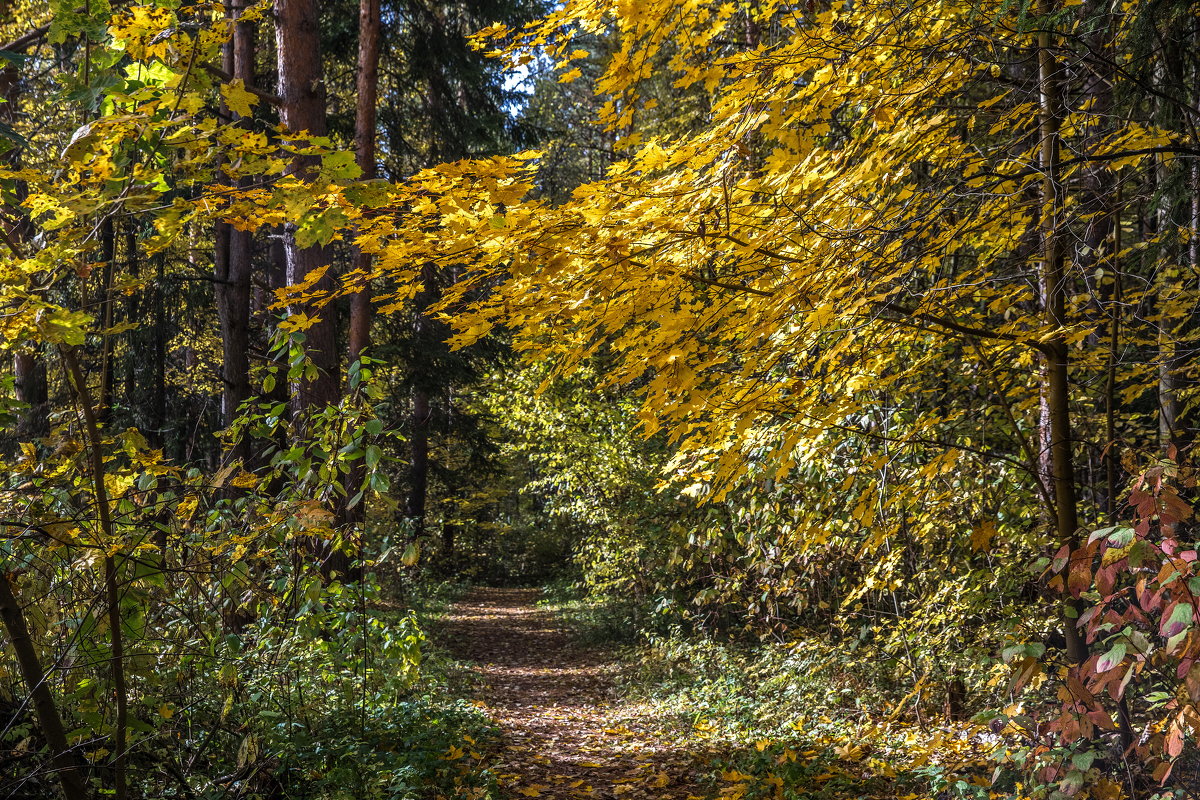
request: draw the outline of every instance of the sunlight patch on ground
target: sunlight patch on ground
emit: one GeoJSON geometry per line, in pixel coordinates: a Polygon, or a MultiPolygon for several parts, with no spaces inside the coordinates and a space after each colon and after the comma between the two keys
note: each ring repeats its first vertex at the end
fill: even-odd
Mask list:
{"type": "Polygon", "coordinates": [[[552,612],[536,608],[537,590],[478,589],[446,618],[447,643],[459,658],[477,663],[474,671],[484,684],[478,695],[503,733],[493,768],[506,797],[587,798],[653,798],[657,800],[688,800],[696,797],[694,759],[685,744],[660,731],[648,705],[622,701],[612,683],[620,667],[613,655],[583,648],[573,642],[552,612]]]}

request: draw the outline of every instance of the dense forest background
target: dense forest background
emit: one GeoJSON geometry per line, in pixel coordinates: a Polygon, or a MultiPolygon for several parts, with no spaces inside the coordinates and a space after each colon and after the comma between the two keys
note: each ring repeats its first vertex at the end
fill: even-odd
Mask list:
{"type": "Polygon", "coordinates": [[[438,608],[463,584],[543,585],[587,635],[624,645],[665,710],[746,751],[713,795],[744,797],[1172,797],[1196,791],[1200,722],[1200,575],[1195,520],[1200,274],[1200,6],[1186,0],[1070,1],[585,0],[158,2],[0,0],[0,453],[0,796],[24,798],[369,798],[501,796],[487,765],[490,721],[466,696],[453,660],[428,641],[438,608]],[[881,782],[870,791],[796,773],[802,743],[881,782]]]}

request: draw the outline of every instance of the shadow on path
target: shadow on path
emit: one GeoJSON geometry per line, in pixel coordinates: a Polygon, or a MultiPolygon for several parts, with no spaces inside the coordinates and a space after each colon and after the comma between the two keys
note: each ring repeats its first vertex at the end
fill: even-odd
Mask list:
{"type": "Polygon", "coordinates": [[[502,730],[502,748],[495,768],[507,796],[516,797],[684,800],[698,797],[692,785],[691,756],[658,732],[646,709],[622,700],[612,684],[619,665],[611,654],[577,645],[552,612],[536,608],[538,589],[476,589],[452,610],[443,627],[446,646],[460,659],[473,662],[483,684],[478,696],[502,730]]]}

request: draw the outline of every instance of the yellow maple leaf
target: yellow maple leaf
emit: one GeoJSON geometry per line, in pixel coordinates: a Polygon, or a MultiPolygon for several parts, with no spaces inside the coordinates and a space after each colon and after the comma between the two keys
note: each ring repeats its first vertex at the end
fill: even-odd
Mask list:
{"type": "Polygon", "coordinates": [[[230,483],[237,488],[252,488],[258,484],[258,477],[254,474],[246,471],[241,471],[230,483]]]}
{"type": "Polygon", "coordinates": [[[974,551],[985,551],[990,550],[991,542],[997,531],[995,521],[989,520],[977,526],[972,530],[971,539],[971,546],[974,551]]]}
{"type": "Polygon", "coordinates": [[[253,106],[257,103],[257,97],[246,89],[243,79],[234,79],[228,83],[222,84],[219,90],[222,97],[229,109],[240,116],[251,116],[253,106]]]}

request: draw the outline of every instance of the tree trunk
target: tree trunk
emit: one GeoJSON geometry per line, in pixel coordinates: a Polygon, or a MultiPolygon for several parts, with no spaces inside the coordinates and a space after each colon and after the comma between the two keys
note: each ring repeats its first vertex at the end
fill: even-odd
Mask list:
{"type": "MultiPolygon", "coordinates": [[[[127,749],[128,735],[128,694],[124,658],[123,623],[121,612],[117,561],[111,553],[103,559],[105,589],[110,641],[109,667],[114,699],[115,717],[111,738],[112,764],[114,779],[114,798],[124,800],[128,797],[127,749]]],[[[67,372],[67,382],[72,388],[83,418],[97,519],[97,539],[106,547],[118,546],[106,484],[100,431],[96,409],[74,351],[62,346],[60,355],[67,372]]]]}
{"type": "Polygon", "coordinates": [[[428,485],[429,425],[431,413],[431,405],[428,391],[419,386],[413,389],[410,440],[410,471],[409,490],[405,508],[406,516],[413,524],[413,536],[420,536],[424,534],[427,491],[428,485]]]}
{"type": "MultiPolygon", "coordinates": [[[[17,439],[22,440],[45,437],[49,431],[48,411],[48,389],[44,356],[39,346],[31,342],[28,349],[16,352],[13,363],[16,398],[30,407],[23,412],[15,428],[17,439]]],[[[0,100],[0,120],[12,126],[16,121],[16,112],[20,96],[20,74],[15,64],[0,61],[0,100]]],[[[27,238],[27,224],[23,219],[7,226],[6,232],[14,247],[22,249],[27,238]]],[[[4,156],[4,162],[15,168],[20,166],[20,149],[14,149],[4,156]]],[[[16,198],[23,200],[27,193],[24,181],[17,181],[16,198]]],[[[9,4],[0,0],[0,12],[4,12],[9,4]]]]}
{"type": "MultiPolygon", "coordinates": [[[[355,140],[357,163],[362,171],[362,178],[367,181],[375,177],[376,109],[377,103],[380,22],[380,0],[361,0],[359,14],[359,35],[355,140]]],[[[348,343],[348,363],[357,362],[370,343],[371,291],[369,282],[364,282],[362,288],[351,297],[348,343]]],[[[344,522],[355,525],[363,523],[364,515],[364,502],[351,506],[348,501],[356,496],[365,476],[365,463],[360,459],[352,462],[346,478],[347,502],[343,510],[344,522]]],[[[372,260],[369,254],[360,251],[355,253],[355,268],[365,274],[370,272],[372,260]]]]}
{"type": "Polygon", "coordinates": [[[166,441],[165,433],[167,410],[166,385],[166,359],[167,339],[165,305],[164,301],[165,257],[160,253],[155,260],[155,281],[152,292],[153,329],[151,346],[152,372],[150,379],[151,394],[148,426],[150,443],[159,448],[165,447],[166,441]]]}
{"type": "MultiPolygon", "coordinates": [[[[130,410],[135,427],[144,422],[145,416],[139,397],[139,380],[141,376],[144,353],[140,352],[139,345],[144,336],[145,328],[140,326],[130,329],[126,334],[126,351],[124,360],[122,397],[124,403],[130,410]]],[[[132,220],[124,229],[126,266],[126,271],[130,278],[135,281],[140,277],[141,267],[139,257],[137,236],[138,232],[132,220]]],[[[126,321],[136,324],[140,323],[141,304],[140,291],[133,291],[127,295],[124,308],[124,317],[126,321]]]]}
{"type": "Polygon", "coordinates": [[[1158,201],[1156,210],[1155,229],[1163,243],[1159,258],[1161,266],[1158,272],[1160,280],[1157,305],[1161,315],[1158,325],[1158,365],[1159,443],[1162,450],[1166,453],[1177,447],[1179,440],[1180,395],[1177,376],[1179,364],[1175,334],[1177,320],[1167,311],[1174,306],[1173,268],[1178,258],[1171,231],[1174,226],[1173,206],[1166,166],[1160,157],[1156,170],[1156,181],[1158,188],[1158,201]]]}
{"type": "Polygon", "coordinates": [[[8,574],[0,569],[0,618],[16,656],[18,669],[29,690],[31,704],[50,753],[50,763],[58,777],[66,800],[84,800],[90,796],[80,764],[70,750],[64,726],[47,680],[48,676],[42,666],[8,574]]]}
{"type": "MultiPolygon", "coordinates": [[[[1159,240],[1157,278],[1159,291],[1158,304],[1159,427],[1160,445],[1165,453],[1185,450],[1191,443],[1192,427],[1184,397],[1191,393],[1191,345],[1188,341],[1195,329],[1195,316],[1181,292],[1194,290],[1195,276],[1186,276],[1187,262],[1191,261],[1191,246],[1185,249],[1181,240],[1184,228],[1190,227],[1194,201],[1190,198],[1191,164],[1159,156],[1154,173],[1156,205],[1154,226],[1159,240]]],[[[1183,30],[1173,26],[1161,33],[1161,46],[1158,50],[1154,76],[1158,89],[1153,121],[1164,129],[1183,132],[1199,121],[1184,100],[1197,86],[1195,76],[1188,75],[1189,51],[1197,42],[1197,29],[1183,30]]]]}
{"type": "MultiPolygon", "coordinates": [[[[1120,340],[1122,275],[1119,257],[1119,188],[1112,170],[1101,160],[1085,166],[1081,183],[1080,217],[1086,221],[1083,235],[1074,254],[1074,262],[1081,275],[1102,274],[1095,311],[1107,321],[1106,341],[1100,341],[1101,333],[1096,334],[1095,346],[1107,348],[1105,388],[1103,398],[1105,424],[1101,455],[1104,474],[1103,495],[1096,504],[1105,511],[1112,525],[1119,480],[1119,445],[1116,432],[1117,413],[1116,382],[1120,340]]],[[[1088,110],[1087,121],[1083,130],[1089,149],[1095,149],[1110,133],[1114,102],[1113,98],[1112,17],[1106,0],[1090,0],[1080,7],[1080,24],[1089,57],[1081,71],[1083,104],[1088,110]]]]}
{"type": "Polygon", "coordinates": [[[30,347],[35,349],[18,351],[14,356],[15,395],[18,400],[28,405],[18,421],[15,431],[18,439],[22,441],[45,437],[49,432],[48,412],[49,408],[46,364],[40,346],[30,342],[30,347]]]}
{"type": "Polygon", "coordinates": [[[452,569],[457,551],[457,538],[459,527],[458,523],[450,522],[443,522],[442,529],[442,537],[440,555],[448,569],[452,569]]]}
{"type": "MultiPolygon", "coordinates": [[[[1117,500],[1120,490],[1121,448],[1117,438],[1117,368],[1121,331],[1121,306],[1123,294],[1123,277],[1119,261],[1116,256],[1121,250],[1121,228],[1119,218],[1113,229],[1113,281],[1108,300],[1109,329],[1105,389],[1105,438],[1103,452],[1105,472],[1105,497],[1104,510],[1108,524],[1117,524],[1117,500]]],[[[1120,208],[1119,195],[1116,204],[1120,208]]]]}
{"type": "MultiPolygon", "coordinates": [[[[1116,524],[1116,500],[1119,491],[1120,447],[1117,437],[1117,409],[1116,384],[1120,337],[1122,284],[1123,278],[1119,257],[1120,249],[1119,188],[1112,171],[1101,161],[1085,168],[1081,214],[1087,221],[1081,250],[1076,253],[1076,265],[1082,274],[1094,274],[1101,268],[1108,283],[1102,283],[1100,294],[1101,315],[1107,317],[1108,333],[1105,389],[1104,393],[1105,433],[1102,454],[1104,470],[1103,506],[1107,524],[1116,524]]],[[[1113,22],[1106,0],[1090,0],[1081,7],[1085,43],[1092,56],[1085,71],[1082,89],[1085,105],[1089,109],[1088,146],[1092,149],[1109,134],[1114,103],[1112,92],[1115,59],[1112,49],[1113,22]]],[[[1129,686],[1117,701],[1117,722],[1122,748],[1127,751],[1136,737],[1130,722],[1129,699],[1134,687],[1129,686]]]]}
{"type": "MultiPolygon", "coordinates": [[[[380,25],[380,0],[361,0],[359,18],[359,38],[355,140],[357,165],[362,169],[362,179],[369,180],[375,177],[376,110],[377,102],[380,25]]],[[[351,297],[348,356],[350,361],[356,360],[369,344],[370,310],[370,285],[365,283],[362,289],[351,297]]],[[[371,259],[369,254],[357,252],[355,268],[369,274],[371,259]]]]}
{"type": "MultiPolygon", "coordinates": [[[[249,367],[250,300],[252,260],[252,234],[248,231],[241,231],[226,223],[218,222],[216,229],[216,250],[214,260],[216,295],[222,342],[222,422],[225,427],[231,426],[237,417],[239,407],[251,394],[249,367]]],[[[234,22],[233,35],[223,48],[223,69],[248,85],[254,84],[253,28],[251,24],[239,22],[244,4],[241,0],[232,0],[226,4],[227,14],[234,22]]],[[[250,441],[244,437],[229,454],[230,458],[245,462],[248,458],[250,441]]]]}
{"type": "MultiPolygon", "coordinates": [[[[326,133],[326,115],[320,44],[319,4],[314,0],[274,0],[277,47],[281,122],[286,129],[299,138],[302,132],[321,137],[326,133]]],[[[291,408],[299,430],[309,411],[337,402],[340,390],[336,316],[334,306],[319,311],[319,320],[306,331],[304,347],[317,372],[316,376],[302,378],[291,387],[291,408]]],[[[295,242],[296,226],[290,223],[284,229],[284,246],[286,277],[289,285],[301,284],[313,271],[330,264],[331,259],[329,248],[320,246],[302,248],[295,242]]],[[[290,173],[303,176],[312,165],[312,158],[297,158],[289,168],[290,173]]],[[[327,273],[316,285],[317,290],[333,289],[333,277],[327,273]]]]}
{"type": "MultiPolygon", "coordinates": [[[[113,284],[115,268],[117,231],[114,219],[110,216],[101,221],[100,232],[102,265],[99,274],[100,284],[98,288],[97,305],[100,309],[103,331],[113,328],[115,299],[113,295],[113,284]]],[[[113,335],[105,333],[101,339],[101,352],[100,385],[98,396],[98,404],[95,410],[98,423],[102,426],[110,421],[113,409],[114,376],[113,335]]]]}
{"type": "MultiPolygon", "coordinates": [[[[1065,205],[1059,174],[1059,132],[1062,118],[1061,67],[1053,53],[1052,33],[1047,29],[1056,10],[1054,0],[1039,0],[1038,11],[1044,28],[1038,35],[1038,52],[1040,109],[1041,167],[1043,175],[1040,233],[1042,251],[1040,268],[1046,323],[1056,331],[1042,346],[1046,378],[1045,413],[1049,436],[1050,473],[1056,512],[1055,526],[1059,544],[1077,548],[1079,523],[1075,482],[1069,386],[1069,349],[1063,330],[1067,321],[1065,315],[1066,279],[1059,236],[1065,205]]],[[[1063,624],[1068,656],[1077,664],[1087,660],[1087,645],[1076,624],[1080,611],[1078,603],[1068,598],[1063,607],[1063,624]]]]}

